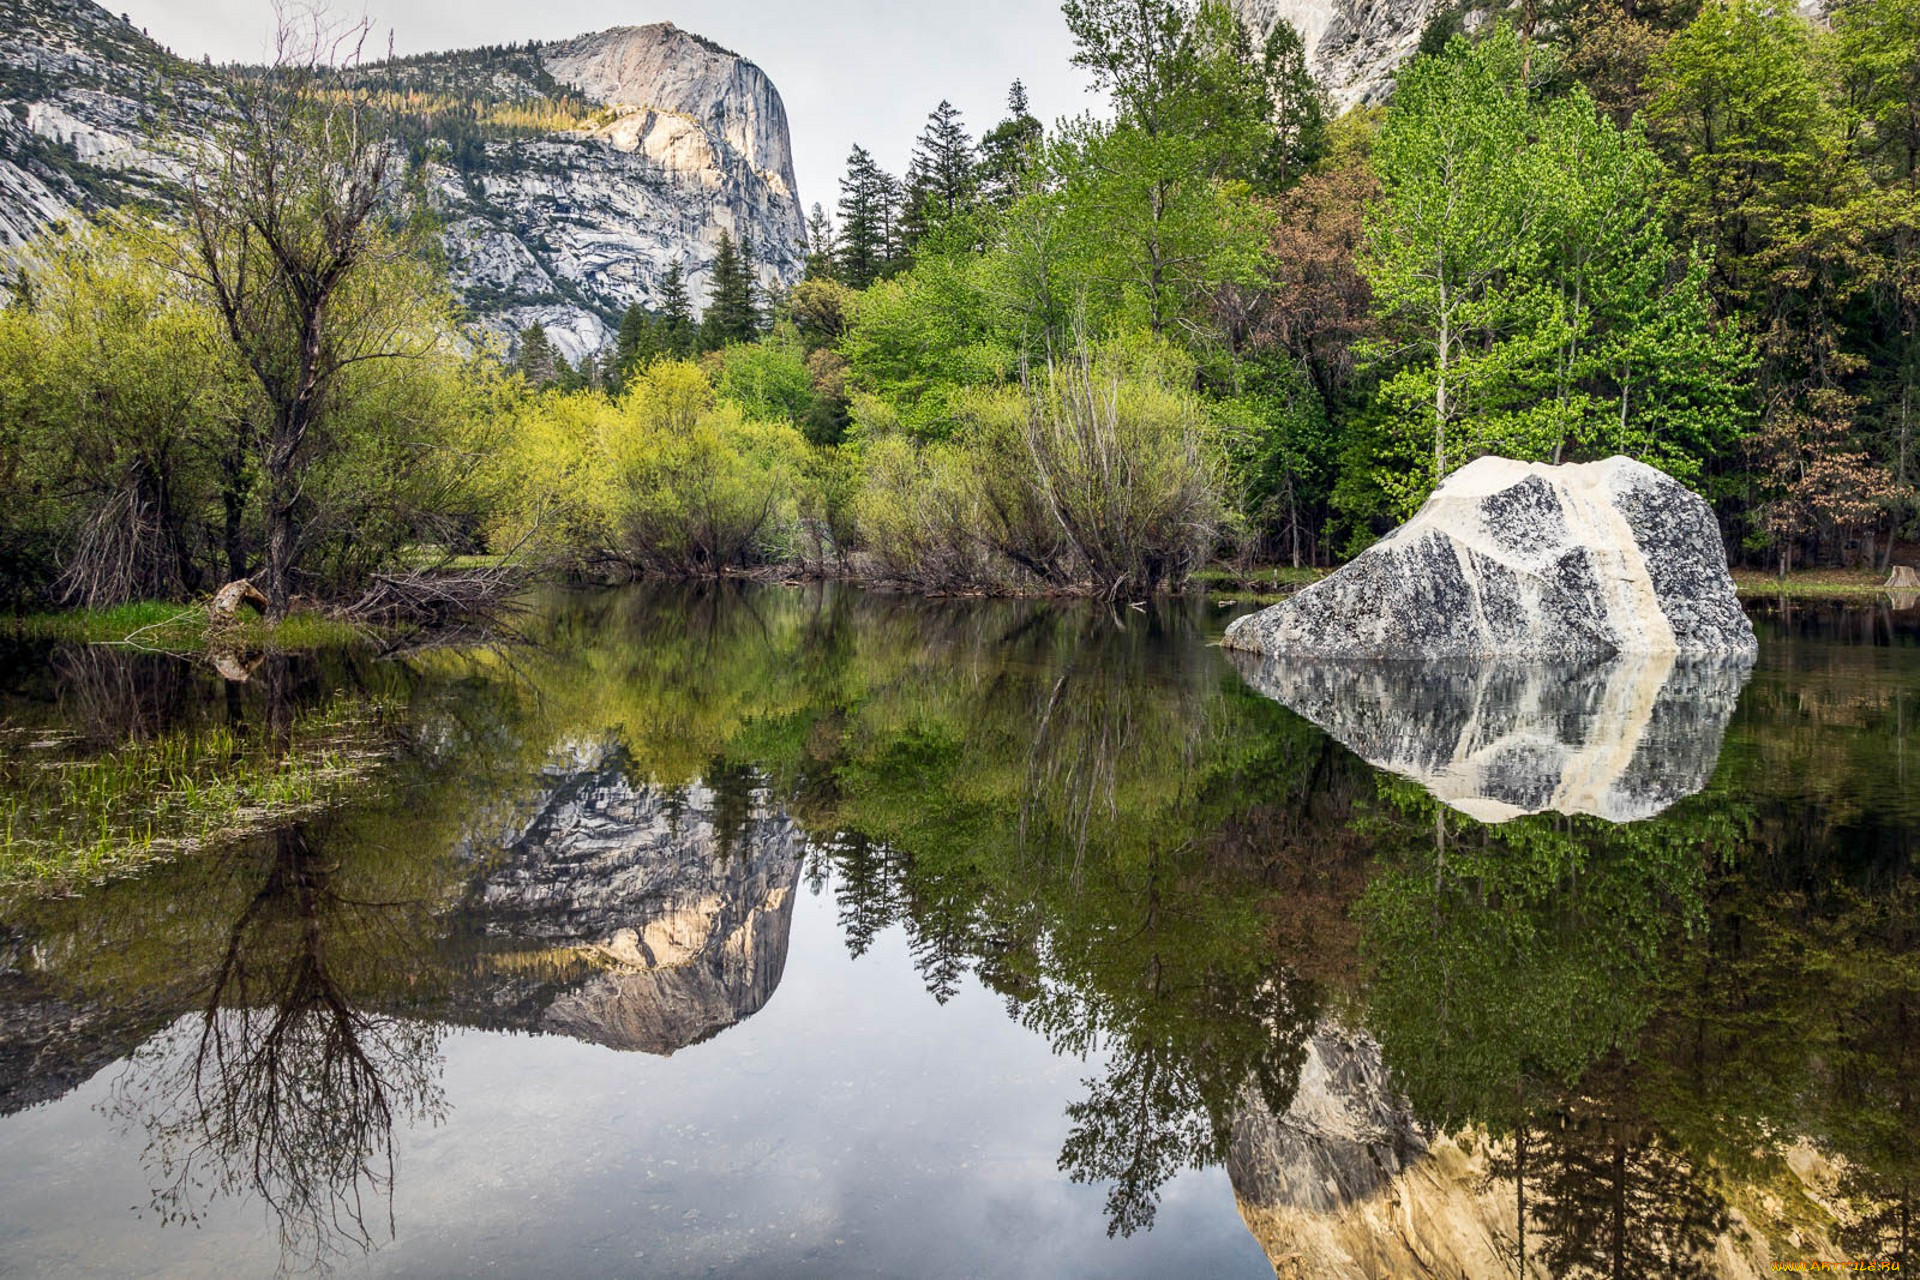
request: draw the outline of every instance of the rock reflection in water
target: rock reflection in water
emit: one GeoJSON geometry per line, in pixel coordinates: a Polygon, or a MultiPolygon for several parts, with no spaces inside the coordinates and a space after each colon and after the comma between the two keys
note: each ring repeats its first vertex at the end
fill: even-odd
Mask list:
{"type": "Polygon", "coordinates": [[[1328,1018],[1314,1030],[1291,1104],[1278,1115],[1254,1089],[1245,1092],[1235,1116],[1226,1164],[1241,1216],[1281,1277],[1338,1277],[1342,1280],[1394,1275],[1510,1275],[1513,1263],[1502,1248],[1503,1214],[1512,1192],[1489,1177],[1484,1159],[1420,1124],[1389,1076],[1376,1040],[1328,1018]]]}
{"type": "Polygon", "coordinates": [[[1751,658],[1675,660],[1671,655],[1623,656],[1588,663],[1311,661],[1230,654],[1250,686],[1306,717],[1374,766],[1411,778],[1449,806],[1482,822],[1499,823],[1537,812],[1587,814],[1617,823],[1647,819],[1706,787],[1713,774],[1726,728],[1751,670],[1751,658]]]}
{"type": "Polygon", "coordinates": [[[535,817],[476,891],[488,949],[477,996],[513,1023],[625,1050],[667,1054],[703,1041],[761,1010],[784,971],[796,886],[807,852],[804,834],[750,778],[725,778],[671,790],[633,782],[617,755],[557,769],[535,817]]]}

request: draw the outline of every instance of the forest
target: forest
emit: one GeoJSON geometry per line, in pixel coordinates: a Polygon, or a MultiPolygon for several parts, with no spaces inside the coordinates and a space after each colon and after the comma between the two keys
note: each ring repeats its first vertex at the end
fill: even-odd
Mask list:
{"type": "Polygon", "coordinates": [[[725,241],[706,300],[671,272],[657,307],[629,309],[614,345],[573,368],[536,328],[502,352],[471,335],[437,256],[431,202],[411,178],[423,148],[485,145],[462,124],[487,104],[444,104],[400,64],[375,73],[312,56],[242,80],[212,144],[183,155],[185,219],[158,223],[126,210],[42,239],[10,262],[0,345],[0,593],[15,608],[189,599],[247,577],[270,613],[370,599],[406,576],[482,561],[592,580],[753,572],[834,575],[935,592],[1142,594],[1178,588],[1209,564],[1327,566],[1354,555],[1413,512],[1446,474],[1483,453],[1558,463],[1629,454],[1668,470],[1714,504],[1732,561],[1780,572],[1813,565],[1885,570],[1920,531],[1912,461],[1920,361],[1920,2],[1837,0],[1817,18],[1755,0],[1472,3],[1435,19],[1387,104],[1333,114],[1309,75],[1300,36],[1282,21],[1263,46],[1212,0],[1066,0],[1077,65],[1109,102],[1105,112],[1043,125],[1016,82],[1003,119],[976,138],[951,103],[937,105],[899,178],[855,146],[833,212],[814,206],[806,277],[789,289],[763,287],[756,245],[725,241]]]}

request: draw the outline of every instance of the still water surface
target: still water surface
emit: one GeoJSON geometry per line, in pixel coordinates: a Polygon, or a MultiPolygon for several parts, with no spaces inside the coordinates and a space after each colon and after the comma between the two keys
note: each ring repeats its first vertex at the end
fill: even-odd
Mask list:
{"type": "Polygon", "coordinates": [[[1920,1176],[1920,783],[1908,741],[1920,696],[1920,612],[1887,608],[1765,611],[1758,665],[1350,671],[1236,662],[1213,646],[1229,612],[1186,602],[1143,613],[1044,603],[937,603],[840,591],[725,588],[551,597],[508,650],[296,663],[235,686],[167,658],[14,651],[0,683],[9,724],[103,736],[197,722],[255,729],[288,712],[359,700],[377,708],[390,759],[352,802],[322,818],[72,897],[0,899],[0,1268],[18,1274],[243,1274],[323,1268],[384,1274],[1135,1275],[1395,1274],[1422,1251],[1458,1273],[1584,1275],[1731,1274],[1807,1257],[1918,1262],[1907,1215],[1920,1176]]]}

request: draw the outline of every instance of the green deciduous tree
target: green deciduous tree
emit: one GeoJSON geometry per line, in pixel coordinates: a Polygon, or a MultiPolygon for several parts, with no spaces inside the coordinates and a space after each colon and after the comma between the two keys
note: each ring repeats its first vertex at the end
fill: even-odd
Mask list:
{"type": "Polygon", "coordinates": [[[1364,267],[1379,309],[1418,361],[1391,386],[1410,412],[1421,414],[1431,460],[1427,483],[1437,483],[1462,456],[1451,438],[1475,367],[1476,338],[1512,327],[1519,304],[1509,283],[1523,268],[1538,208],[1524,184],[1523,157],[1529,138],[1528,87],[1520,80],[1518,41],[1502,33],[1480,47],[1456,39],[1441,56],[1421,57],[1405,70],[1373,156],[1383,196],[1369,224],[1364,267]]]}
{"type": "Polygon", "coordinates": [[[1410,512],[1439,478],[1482,451],[1544,461],[1627,452],[1695,480],[1705,459],[1729,448],[1747,426],[1744,379],[1753,361],[1746,341],[1716,317],[1707,293],[1707,261],[1678,253],[1667,236],[1662,167],[1637,128],[1619,129],[1580,88],[1556,99],[1538,100],[1521,71],[1528,55],[1515,34],[1504,26],[1476,45],[1457,38],[1442,55],[1422,59],[1407,71],[1374,152],[1383,195],[1370,220],[1363,264],[1387,335],[1375,350],[1395,362],[1381,393],[1404,414],[1400,455],[1382,485],[1410,512]]]}
{"type": "Polygon", "coordinates": [[[171,234],[129,225],[81,229],[43,240],[16,260],[20,295],[0,315],[0,466],[10,498],[0,520],[0,594],[50,588],[64,602],[97,607],[147,599],[176,599],[205,585],[225,548],[219,518],[223,471],[246,411],[246,389],[214,313],[180,291],[155,261],[154,242],[171,234]]]}
{"type": "Polygon", "coordinates": [[[1273,111],[1261,62],[1253,55],[1246,32],[1224,5],[1208,2],[1195,6],[1175,0],[1070,0],[1062,7],[1077,47],[1075,61],[1113,101],[1112,121],[1076,121],[1053,151],[1067,245],[1084,288],[1109,316],[1125,316],[1157,334],[1193,320],[1207,297],[1222,281],[1251,271],[1258,254],[1257,224],[1243,186],[1273,151],[1273,111]]]}

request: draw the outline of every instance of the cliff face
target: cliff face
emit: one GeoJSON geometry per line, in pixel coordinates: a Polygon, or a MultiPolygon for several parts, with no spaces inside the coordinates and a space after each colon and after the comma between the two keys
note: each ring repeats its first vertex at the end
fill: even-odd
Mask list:
{"type": "MultiPolygon", "coordinates": [[[[478,326],[507,342],[530,323],[542,323],[563,353],[575,360],[607,343],[620,312],[633,303],[657,306],[668,267],[682,263],[696,308],[703,302],[720,234],[752,239],[763,284],[790,284],[800,277],[805,251],[803,214],[795,187],[787,117],[778,92],[758,66],[669,24],[616,29],[550,45],[417,57],[363,69],[369,84],[433,97],[441,121],[406,120],[409,154],[441,216],[454,282],[478,326]],[[445,136],[449,102],[473,113],[474,123],[455,140],[445,136]],[[557,95],[570,95],[583,109],[574,114],[552,110],[557,95]]],[[[0,244],[15,245],[62,218],[142,199],[167,208],[171,173],[160,138],[165,121],[201,124],[218,116],[220,70],[182,61],[90,0],[0,2],[0,244]]]]}
{"type": "Polygon", "coordinates": [[[172,57],[138,30],[88,0],[7,0],[0,4],[0,247],[17,246],[49,224],[84,209],[163,197],[168,164],[153,143],[163,113],[210,111],[214,93],[197,68],[172,57]]]}
{"type": "Polygon", "coordinates": [[[1412,56],[1428,23],[1443,7],[1438,0],[1231,0],[1242,23],[1263,40],[1281,20],[1289,21],[1301,34],[1310,69],[1337,112],[1355,105],[1383,102],[1390,94],[1395,71],[1412,56]]]}
{"type": "Polygon", "coordinates": [[[615,29],[539,48],[545,72],[603,107],[586,128],[535,139],[486,143],[483,162],[463,170],[444,160],[430,164],[434,190],[449,221],[447,245],[456,276],[493,330],[505,337],[537,320],[570,358],[603,345],[620,311],[633,302],[657,308],[668,268],[680,261],[697,307],[705,297],[720,236],[752,240],[760,279],[766,285],[789,285],[799,280],[806,250],[803,212],[796,192],[787,115],[777,89],[757,66],[669,23],[615,29]]]}

